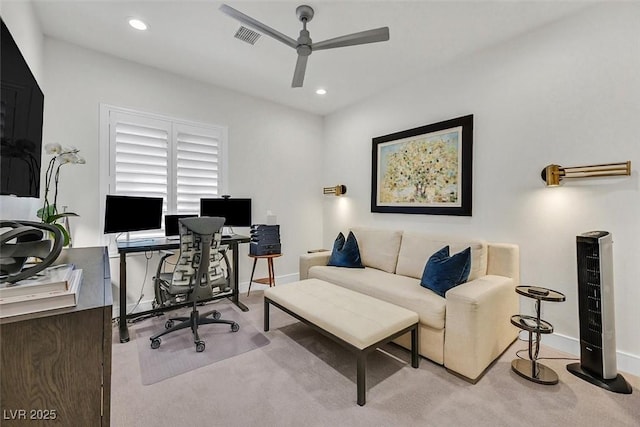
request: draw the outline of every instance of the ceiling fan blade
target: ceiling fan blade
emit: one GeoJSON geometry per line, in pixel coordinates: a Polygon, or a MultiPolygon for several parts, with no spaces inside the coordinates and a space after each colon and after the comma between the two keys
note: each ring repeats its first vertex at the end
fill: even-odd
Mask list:
{"type": "Polygon", "coordinates": [[[292,87],[302,87],[304,79],[306,68],[308,57],[308,55],[302,56],[304,55],[299,55],[297,60],[293,78],[292,83],[292,87]]]}
{"type": "Polygon", "coordinates": [[[327,49],[350,46],[371,43],[385,41],[389,40],[389,27],[382,27],[375,29],[360,32],[338,37],[312,44],[312,51],[327,49]]]}
{"type": "Polygon", "coordinates": [[[293,48],[297,48],[297,41],[262,23],[225,4],[221,4],[220,9],[222,12],[246,25],[251,27],[283,43],[293,48]]]}

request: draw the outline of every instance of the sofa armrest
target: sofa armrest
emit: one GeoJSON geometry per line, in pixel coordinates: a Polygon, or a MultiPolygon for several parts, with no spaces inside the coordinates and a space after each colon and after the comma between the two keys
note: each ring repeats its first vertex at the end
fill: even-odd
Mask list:
{"type": "Polygon", "coordinates": [[[466,377],[473,382],[477,381],[484,371],[517,337],[517,328],[510,324],[510,317],[519,311],[518,299],[515,289],[514,279],[502,276],[486,275],[456,287],[446,292],[444,363],[445,367],[466,377]]]}
{"type": "Polygon", "coordinates": [[[320,265],[327,265],[332,251],[320,251],[322,252],[317,252],[305,254],[301,255],[299,261],[299,280],[303,280],[308,278],[308,273],[309,269],[313,266],[320,265]]]}

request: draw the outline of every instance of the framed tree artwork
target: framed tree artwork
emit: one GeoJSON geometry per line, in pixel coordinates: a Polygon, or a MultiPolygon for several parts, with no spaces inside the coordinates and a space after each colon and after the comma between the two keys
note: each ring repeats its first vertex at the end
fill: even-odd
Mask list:
{"type": "Polygon", "coordinates": [[[372,161],[371,212],[468,216],[472,216],[472,164],[473,142],[473,114],[374,138],[372,142],[372,161]]]}

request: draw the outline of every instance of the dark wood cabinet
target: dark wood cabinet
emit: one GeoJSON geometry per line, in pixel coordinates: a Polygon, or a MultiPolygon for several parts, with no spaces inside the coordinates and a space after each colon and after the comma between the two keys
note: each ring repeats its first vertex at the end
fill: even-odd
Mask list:
{"type": "Polygon", "coordinates": [[[107,250],[103,247],[65,249],[55,263],[72,263],[83,270],[83,280],[80,290],[77,306],[1,319],[0,324],[1,369],[0,374],[0,424],[4,426],[108,426],[110,422],[111,362],[112,324],[112,299],[110,273],[107,250]]]}

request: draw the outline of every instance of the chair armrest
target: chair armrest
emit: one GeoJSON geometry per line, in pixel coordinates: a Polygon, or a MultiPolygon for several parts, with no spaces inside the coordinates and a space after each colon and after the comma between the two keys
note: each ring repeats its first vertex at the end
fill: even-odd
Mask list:
{"type": "Polygon", "coordinates": [[[159,261],[155,277],[160,277],[161,272],[162,273],[165,266],[166,260],[168,258],[175,255],[175,253],[171,251],[162,250],[158,252],[161,256],[160,261],[159,261]]]}
{"type": "Polygon", "coordinates": [[[455,287],[446,293],[444,366],[476,382],[484,370],[517,338],[517,330],[510,322],[510,317],[519,311],[518,297],[515,291],[514,279],[502,276],[487,275],[455,287]]]}
{"type": "Polygon", "coordinates": [[[323,251],[321,252],[317,252],[305,254],[301,255],[299,261],[299,279],[303,280],[308,278],[308,271],[312,266],[321,265],[327,265],[332,251],[323,251]]]}

